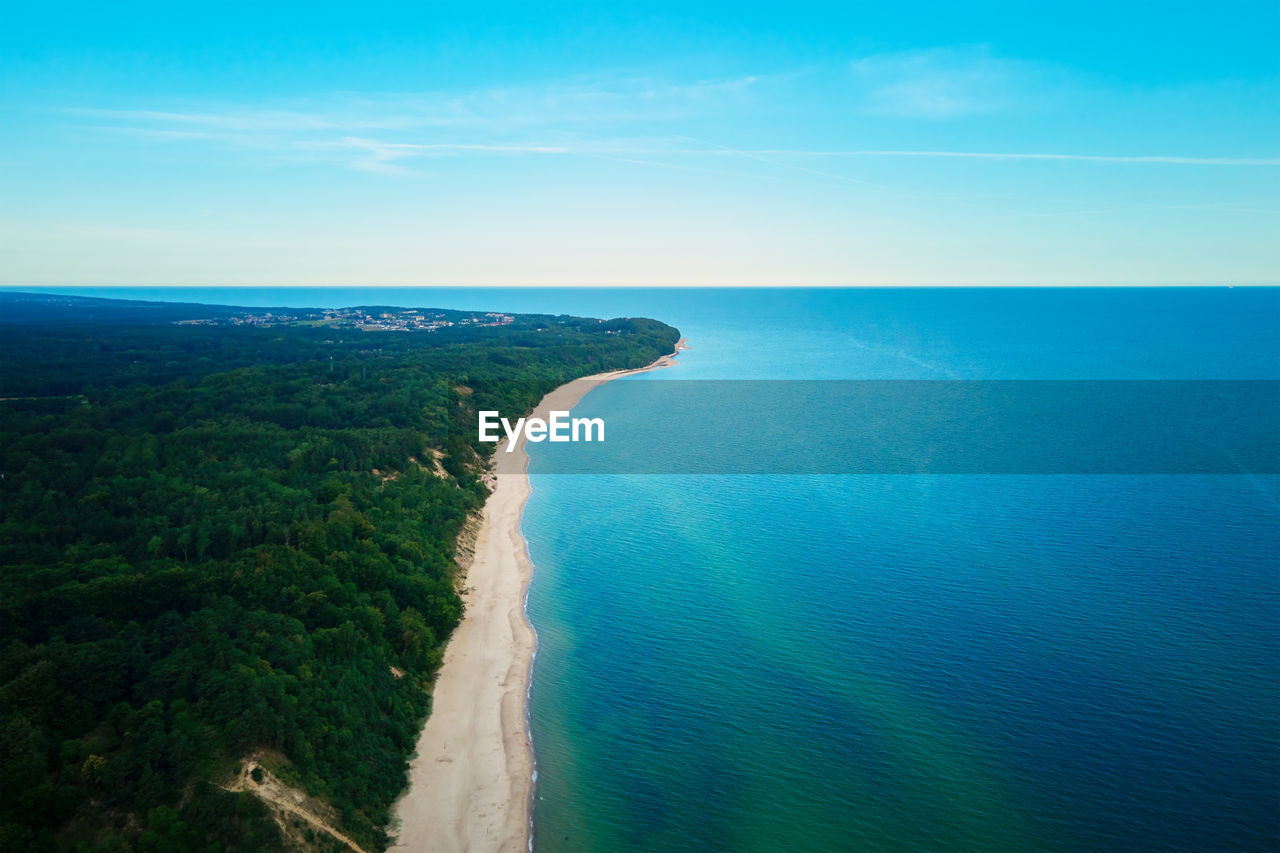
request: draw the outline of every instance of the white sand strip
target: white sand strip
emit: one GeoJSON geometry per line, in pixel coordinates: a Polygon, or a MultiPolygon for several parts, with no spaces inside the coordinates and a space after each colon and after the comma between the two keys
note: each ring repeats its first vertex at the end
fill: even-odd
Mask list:
{"type": "MultiPolygon", "coordinates": [[[[524,853],[530,846],[533,761],[525,709],[536,637],[524,611],[525,594],[533,570],[519,524],[530,489],[527,473],[528,458],[522,440],[511,455],[519,459],[513,473],[501,473],[485,505],[472,564],[466,576],[463,619],[450,638],[433,691],[433,706],[410,764],[409,787],[394,809],[397,842],[392,850],[438,853],[503,851],[524,853]]],[[[685,344],[683,338],[672,353],[639,370],[603,373],[570,382],[545,396],[533,414],[545,419],[551,410],[568,411],[596,385],[621,376],[670,366],[685,344]]],[[[499,445],[498,457],[505,456],[505,445],[499,445]]]]}

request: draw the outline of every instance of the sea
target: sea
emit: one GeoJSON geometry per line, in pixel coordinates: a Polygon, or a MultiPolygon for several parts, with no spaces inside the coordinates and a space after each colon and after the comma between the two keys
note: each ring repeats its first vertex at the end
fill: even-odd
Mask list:
{"type": "MultiPolygon", "coordinates": [[[[1069,474],[1001,467],[989,473],[790,471],[776,474],[767,445],[734,448],[763,462],[751,474],[669,470],[558,474],[548,445],[532,445],[532,492],[521,524],[536,568],[526,608],[539,637],[528,706],[537,767],[533,844],[536,851],[1196,851],[1280,849],[1280,475],[1244,464],[1195,473],[1113,472],[1103,466],[1069,474]]],[[[689,345],[673,368],[618,380],[594,391],[576,409],[626,434],[627,423],[659,429],[671,441],[715,441],[700,424],[726,415],[715,394],[672,410],[637,404],[623,383],[680,381],[794,383],[934,380],[990,384],[1023,381],[1187,383],[1280,379],[1280,289],[1224,288],[649,289],[393,288],[280,289],[78,288],[76,294],[232,304],[330,307],[371,304],[657,318],[678,327],[689,345]]],[[[1071,415],[1104,435],[1115,412],[1101,406],[1071,415]]],[[[768,410],[743,404],[743,419],[768,418],[768,410]]]]}

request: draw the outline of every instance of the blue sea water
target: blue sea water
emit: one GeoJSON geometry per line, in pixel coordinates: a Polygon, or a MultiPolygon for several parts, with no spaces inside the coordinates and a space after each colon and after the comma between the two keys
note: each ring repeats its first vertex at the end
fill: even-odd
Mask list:
{"type": "MultiPolygon", "coordinates": [[[[540,637],[529,707],[538,769],[534,839],[538,851],[1015,850],[1280,850],[1280,477],[1247,475],[797,475],[793,476],[551,475],[534,446],[533,491],[522,523],[536,568],[527,608],[540,637]]],[[[428,290],[264,291],[188,289],[127,296],[260,305],[400,304],[613,316],[647,314],[678,326],[691,344],[677,367],[620,382],[702,379],[1280,379],[1280,291],[1236,289],[680,290],[428,290]]],[[[576,413],[619,419],[625,395],[593,392],[576,413]]],[[[676,434],[686,427],[660,410],[649,412],[676,434]]]]}
{"type": "MultiPolygon", "coordinates": [[[[541,638],[530,703],[539,771],[535,826],[538,850],[1265,850],[1280,847],[1280,490],[1276,476],[540,476],[536,448],[534,490],[523,523],[537,569],[528,609],[541,638]]],[[[652,313],[678,325],[693,345],[676,369],[625,381],[719,378],[1211,379],[1280,378],[1280,295],[1273,291],[907,291],[746,292],[652,313]]],[[[628,396],[595,392],[578,412],[617,420],[628,396]]]]}

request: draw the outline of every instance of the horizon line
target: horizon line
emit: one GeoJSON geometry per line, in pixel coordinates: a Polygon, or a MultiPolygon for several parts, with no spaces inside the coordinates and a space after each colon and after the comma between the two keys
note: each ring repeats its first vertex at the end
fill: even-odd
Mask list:
{"type": "Polygon", "coordinates": [[[204,283],[185,284],[103,283],[0,285],[0,292],[24,292],[28,289],[89,289],[96,288],[174,290],[188,288],[235,289],[542,289],[779,289],[964,289],[1042,288],[1109,289],[1138,288],[1259,288],[1280,287],[1280,280],[1272,281],[1205,282],[1025,283],[954,284],[932,283],[854,283],[844,284],[822,283],[667,283],[641,284],[524,283],[384,284],[363,283],[359,284],[325,283],[312,284],[204,283]]]}

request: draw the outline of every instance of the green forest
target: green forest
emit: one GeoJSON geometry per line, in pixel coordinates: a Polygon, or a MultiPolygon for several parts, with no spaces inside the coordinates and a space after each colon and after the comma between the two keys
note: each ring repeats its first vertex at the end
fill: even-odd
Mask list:
{"type": "MultiPolygon", "coordinates": [[[[573,378],[608,369],[640,367],[673,350],[679,333],[658,321],[518,315],[502,326],[456,325],[436,331],[368,331],[292,323],[269,325],[178,325],[214,309],[190,306],[0,295],[0,850],[270,851],[295,845],[255,796],[222,789],[251,753],[272,757],[274,774],[330,804],[344,832],[367,850],[385,849],[390,806],[406,784],[407,761],[428,710],[431,681],[462,606],[455,588],[455,539],[488,494],[481,476],[495,445],[477,442],[476,410],[528,412],[547,391],[573,378]]],[[[343,849],[323,835],[313,849],[343,849]]]]}

